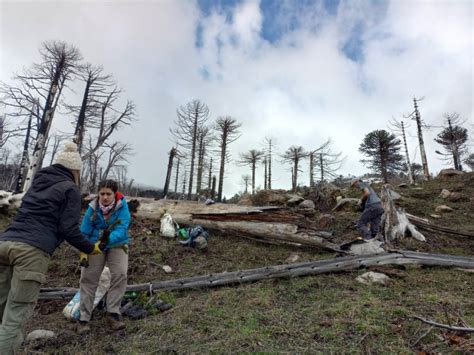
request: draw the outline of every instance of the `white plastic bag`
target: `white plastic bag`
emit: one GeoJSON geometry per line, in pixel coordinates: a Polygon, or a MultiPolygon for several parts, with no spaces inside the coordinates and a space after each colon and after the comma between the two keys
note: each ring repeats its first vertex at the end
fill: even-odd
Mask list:
{"type": "Polygon", "coordinates": [[[165,237],[170,238],[174,238],[175,236],[175,224],[170,214],[169,213],[165,213],[161,219],[160,222],[160,234],[165,237]]]}
{"type": "MultiPolygon", "coordinates": [[[[110,271],[108,267],[104,267],[100,277],[93,304],[93,309],[97,306],[100,301],[104,296],[110,287],[111,277],[110,271]]],[[[63,310],[63,314],[67,320],[78,320],[80,317],[80,291],[78,291],[71,300],[65,307],[63,310]]]]}

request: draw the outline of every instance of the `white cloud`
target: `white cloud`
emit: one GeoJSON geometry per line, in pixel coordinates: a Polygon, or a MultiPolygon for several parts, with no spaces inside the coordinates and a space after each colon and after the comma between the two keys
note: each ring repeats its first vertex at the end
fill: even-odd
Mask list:
{"type": "MultiPolygon", "coordinates": [[[[174,121],[176,108],[197,97],[209,105],[213,119],[222,115],[231,115],[242,123],[242,137],[230,147],[233,156],[253,148],[259,149],[265,135],[277,138],[280,153],[292,145],[301,145],[310,151],[331,136],[335,148],[348,157],[341,173],[359,174],[366,171],[359,161],[358,145],[370,130],[387,128],[388,120],[411,112],[413,95],[426,97],[420,106],[422,116],[429,124],[440,125],[443,112],[456,111],[473,122],[473,74],[472,69],[473,47],[473,15],[471,2],[411,2],[395,1],[374,9],[369,2],[341,2],[336,16],[328,16],[321,4],[301,14],[300,27],[290,31],[289,18],[302,10],[297,2],[284,2],[285,13],[275,14],[274,26],[279,23],[286,32],[273,45],[261,37],[264,16],[257,1],[246,1],[236,6],[230,20],[225,13],[215,10],[204,18],[193,2],[175,1],[159,1],[114,3],[93,1],[78,3],[1,3],[1,78],[6,81],[10,75],[38,58],[37,49],[41,41],[54,38],[69,41],[79,47],[87,61],[104,65],[106,71],[113,73],[125,91],[124,98],[134,99],[138,108],[139,118],[132,135],[130,129],[121,133],[117,137],[133,142],[136,152],[130,167],[130,173],[136,180],[148,184],[163,185],[168,151],[173,143],[168,132],[174,121]],[[355,62],[345,57],[342,48],[355,29],[361,30],[363,61],[355,62]],[[199,23],[202,28],[201,47],[195,48],[195,31],[199,23]],[[44,23],[42,14],[55,12],[55,21],[44,23]]],[[[239,176],[249,173],[249,169],[232,165],[227,169],[225,191],[228,196],[241,189],[239,176]]],[[[273,186],[287,188],[291,185],[289,169],[275,161],[274,172],[277,180],[273,186]]],[[[425,136],[431,170],[436,171],[442,167],[432,154],[436,148],[433,137],[439,130],[434,129],[425,136]]],[[[259,169],[256,185],[263,185],[263,169],[259,169]]],[[[416,151],[416,139],[409,139],[410,151],[416,151]]],[[[308,174],[305,167],[300,182],[308,183],[308,174]]],[[[67,119],[63,118],[62,126],[68,126],[67,119]]],[[[409,134],[416,135],[413,125],[409,134]]]]}

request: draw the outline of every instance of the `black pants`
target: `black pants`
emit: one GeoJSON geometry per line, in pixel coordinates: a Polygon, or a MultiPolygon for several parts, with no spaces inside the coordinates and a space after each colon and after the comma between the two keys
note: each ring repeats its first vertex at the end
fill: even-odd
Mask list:
{"type": "Polygon", "coordinates": [[[379,230],[380,223],[382,215],[383,215],[384,211],[380,203],[375,203],[373,204],[367,205],[360,218],[357,224],[357,228],[363,235],[364,239],[370,239],[376,236],[379,230]],[[368,225],[370,224],[370,230],[368,225]]]}

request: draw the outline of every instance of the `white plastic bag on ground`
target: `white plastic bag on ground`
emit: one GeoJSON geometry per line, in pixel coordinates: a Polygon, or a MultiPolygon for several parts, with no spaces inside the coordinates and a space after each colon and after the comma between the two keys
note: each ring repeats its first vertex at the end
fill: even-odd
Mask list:
{"type": "MultiPolygon", "coordinates": [[[[104,296],[110,287],[111,277],[110,271],[108,267],[104,267],[100,277],[98,286],[96,292],[93,305],[93,309],[97,306],[100,301],[104,296]]],[[[65,307],[63,310],[63,314],[67,320],[78,320],[80,316],[80,291],[78,291],[71,300],[65,307]]]]}
{"type": "Polygon", "coordinates": [[[176,233],[174,221],[169,213],[165,213],[161,219],[160,222],[160,234],[165,237],[170,238],[174,238],[176,233]]]}

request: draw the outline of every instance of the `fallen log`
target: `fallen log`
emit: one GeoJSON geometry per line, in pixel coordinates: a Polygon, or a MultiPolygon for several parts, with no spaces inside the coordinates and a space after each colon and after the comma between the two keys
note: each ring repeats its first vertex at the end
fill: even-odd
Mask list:
{"type": "Polygon", "coordinates": [[[187,226],[197,224],[212,231],[216,231],[223,235],[229,235],[253,238],[259,240],[269,240],[275,242],[296,244],[320,248],[336,252],[344,252],[335,244],[329,241],[332,236],[331,232],[320,230],[317,226],[317,221],[313,211],[308,211],[301,209],[296,210],[284,207],[252,207],[217,203],[209,206],[195,201],[160,200],[140,199],[140,206],[136,215],[146,218],[159,221],[164,212],[168,212],[178,224],[187,226]]]}
{"type": "MultiPolygon", "coordinates": [[[[474,268],[474,258],[449,255],[399,251],[383,254],[360,256],[351,256],[300,263],[279,265],[231,272],[227,272],[155,282],[127,286],[127,291],[167,290],[168,291],[203,288],[245,283],[274,278],[287,278],[325,273],[351,270],[374,265],[403,264],[413,264],[474,268]]],[[[78,289],[65,289],[60,292],[56,289],[41,289],[39,299],[59,299],[71,297],[76,293],[78,289]]]]}
{"type": "Polygon", "coordinates": [[[403,209],[395,206],[392,196],[391,190],[388,185],[383,185],[381,192],[381,200],[384,213],[381,224],[385,241],[389,243],[394,240],[404,238],[407,233],[419,241],[427,241],[423,234],[419,232],[413,224],[409,221],[408,217],[403,209]]]}
{"type": "Polygon", "coordinates": [[[406,213],[407,216],[410,222],[411,222],[415,225],[421,229],[422,229],[435,232],[440,232],[447,233],[464,237],[470,237],[474,238],[474,233],[465,232],[461,232],[447,227],[436,225],[431,223],[426,219],[422,218],[406,213]]]}

